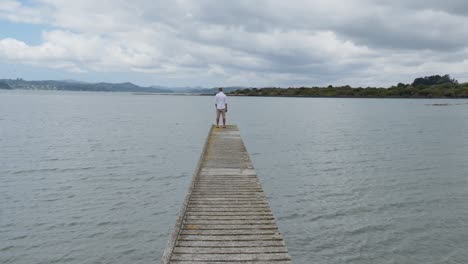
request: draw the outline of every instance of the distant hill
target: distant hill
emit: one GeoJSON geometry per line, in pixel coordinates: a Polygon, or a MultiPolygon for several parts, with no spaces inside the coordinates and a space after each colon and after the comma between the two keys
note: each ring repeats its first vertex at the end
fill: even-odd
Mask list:
{"type": "MultiPolygon", "coordinates": [[[[155,86],[151,86],[154,88],[171,90],[174,93],[195,94],[214,94],[218,92],[218,88],[195,87],[173,87],[155,86]]],[[[247,88],[245,87],[224,87],[223,86],[224,92],[228,93],[229,92],[233,92],[239,90],[247,88]]]]}
{"type": "MultiPolygon", "coordinates": [[[[142,87],[129,82],[121,83],[108,83],[104,82],[96,83],[90,83],[73,80],[56,80],[34,81],[29,81],[21,79],[0,79],[0,89],[11,89],[34,90],[52,90],[75,91],[96,91],[119,92],[159,93],[175,93],[198,94],[214,94],[218,92],[218,88],[190,87],[172,87],[158,86],[142,87]],[[5,85],[1,85],[2,82],[5,85]]],[[[229,93],[244,89],[247,87],[224,87],[224,92],[229,93]]]]}
{"type": "Polygon", "coordinates": [[[8,89],[8,90],[13,88],[11,87],[7,84],[8,83],[3,82],[0,81],[0,89],[8,89]]]}
{"type": "Polygon", "coordinates": [[[173,92],[174,93],[193,93],[194,90],[199,90],[208,89],[210,88],[198,87],[171,87],[155,85],[156,86],[151,86],[152,88],[169,90],[173,92]]]}
{"type": "MultiPolygon", "coordinates": [[[[96,91],[119,92],[134,92],[157,93],[171,93],[174,91],[167,89],[163,89],[151,87],[144,87],[133,84],[128,82],[124,83],[107,83],[103,82],[99,83],[87,83],[70,80],[58,81],[53,80],[41,81],[28,81],[21,79],[0,79],[0,83],[4,83],[5,84],[13,89],[34,90],[52,90],[75,91],[96,91]]],[[[6,87],[1,89],[7,89],[6,87]]]]}
{"type": "Polygon", "coordinates": [[[61,81],[64,81],[62,82],[73,83],[83,83],[81,84],[89,83],[87,82],[79,81],[71,79],[66,79],[61,81]]]}
{"type": "MultiPolygon", "coordinates": [[[[189,89],[188,93],[201,94],[215,94],[218,92],[218,88],[195,88],[190,90],[189,89]]],[[[231,93],[236,91],[246,89],[246,87],[223,87],[223,92],[227,93],[231,93]]]]}

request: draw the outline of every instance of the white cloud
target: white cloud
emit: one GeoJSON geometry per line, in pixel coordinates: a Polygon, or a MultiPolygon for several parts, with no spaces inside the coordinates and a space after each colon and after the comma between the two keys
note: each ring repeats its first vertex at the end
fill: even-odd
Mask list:
{"type": "Polygon", "coordinates": [[[45,21],[43,20],[47,15],[48,11],[45,7],[41,6],[33,7],[25,6],[20,2],[16,0],[3,0],[0,3],[0,18],[4,18],[11,21],[15,22],[34,23],[41,23],[45,21]]]}
{"type": "Polygon", "coordinates": [[[3,0],[0,4],[0,18],[16,22],[44,24],[53,29],[44,30],[40,45],[33,45],[10,38],[0,39],[0,60],[18,64],[29,64],[76,72],[137,72],[172,79],[175,85],[293,85],[320,85],[332,83],[359,85],[388,85],[421,75],[452,73],[462,79],[467,79],[467,48],[468,18],[461,10],[468,10],[468,3],[457,1],[443,5],[436,1],[420,2],[395,1],[391,3],[379,0],[321,1],[294,0],[290,1],[234,1],[206,0],[195,1],[181,0],[136,0],[131,2],[123,0],[106,0],[100,1],[36,0],[27,5],[15,0],[3,0]]]}

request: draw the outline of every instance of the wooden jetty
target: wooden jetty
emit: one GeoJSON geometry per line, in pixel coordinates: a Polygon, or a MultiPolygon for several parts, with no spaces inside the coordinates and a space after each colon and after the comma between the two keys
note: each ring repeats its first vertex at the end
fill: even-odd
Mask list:
{"type": "Polygon", "coordinates": [[[192,182],[179,214],[174,231],[161,260],[161,264],[199,264],[203,263],[218,264],[232,264],[236,263],[249,264],[291,264],[291,259],[258,179],[237,127],[217,128],[213,126],[210,131],[198,164],[193,176],[192,182]]]}

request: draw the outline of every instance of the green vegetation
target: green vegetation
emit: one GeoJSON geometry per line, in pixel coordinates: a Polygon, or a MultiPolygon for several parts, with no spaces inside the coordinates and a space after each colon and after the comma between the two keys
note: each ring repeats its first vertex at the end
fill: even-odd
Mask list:
{"type": "Polygon", "coordinates": [[[442,76],[438,75],[420,78],[416,78],[412,84],[406,84],[400,83],[396,86],[388,88],[377,88],[373,87],[361,88],[363,87],[353,88],[347,85],[339,87],[328,86],[328,87],[319,87],[281,88],[263,88],[259,89],[255,88],[238,90],[231,93],[231,95],[246,96],[273,96],[296,97],[341,97],[372,98],[468,98],[468,83],[459,84],[457,80],[453,79],[448,75],[442,76]]]}
{"type": "Polygon", "coordinates": [[[442,76],[438,75],[416,78],[412,84],[412,86],[427,85],[425,86],[447,84],[457,85],[458,81],[449,77],[451,76],[447,74],[447,75],[442,76]]]}

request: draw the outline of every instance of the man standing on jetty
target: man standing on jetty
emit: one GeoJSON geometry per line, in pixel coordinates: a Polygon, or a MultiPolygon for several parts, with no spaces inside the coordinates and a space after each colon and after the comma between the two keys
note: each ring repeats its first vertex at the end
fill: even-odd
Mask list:
{"type": "Polygon", "coordinates": [[[216,121],[216,127],[219,128],[219,123],[220,115],[222,115],[223,121],[223,127],[226,128],[226,114],[228,110],[227,105],[227,97],[223,92],[223,88],[221,87],[217,89],[220,91],[216,94],[215,99],[215,105],[217,114],[216,121]]]}

